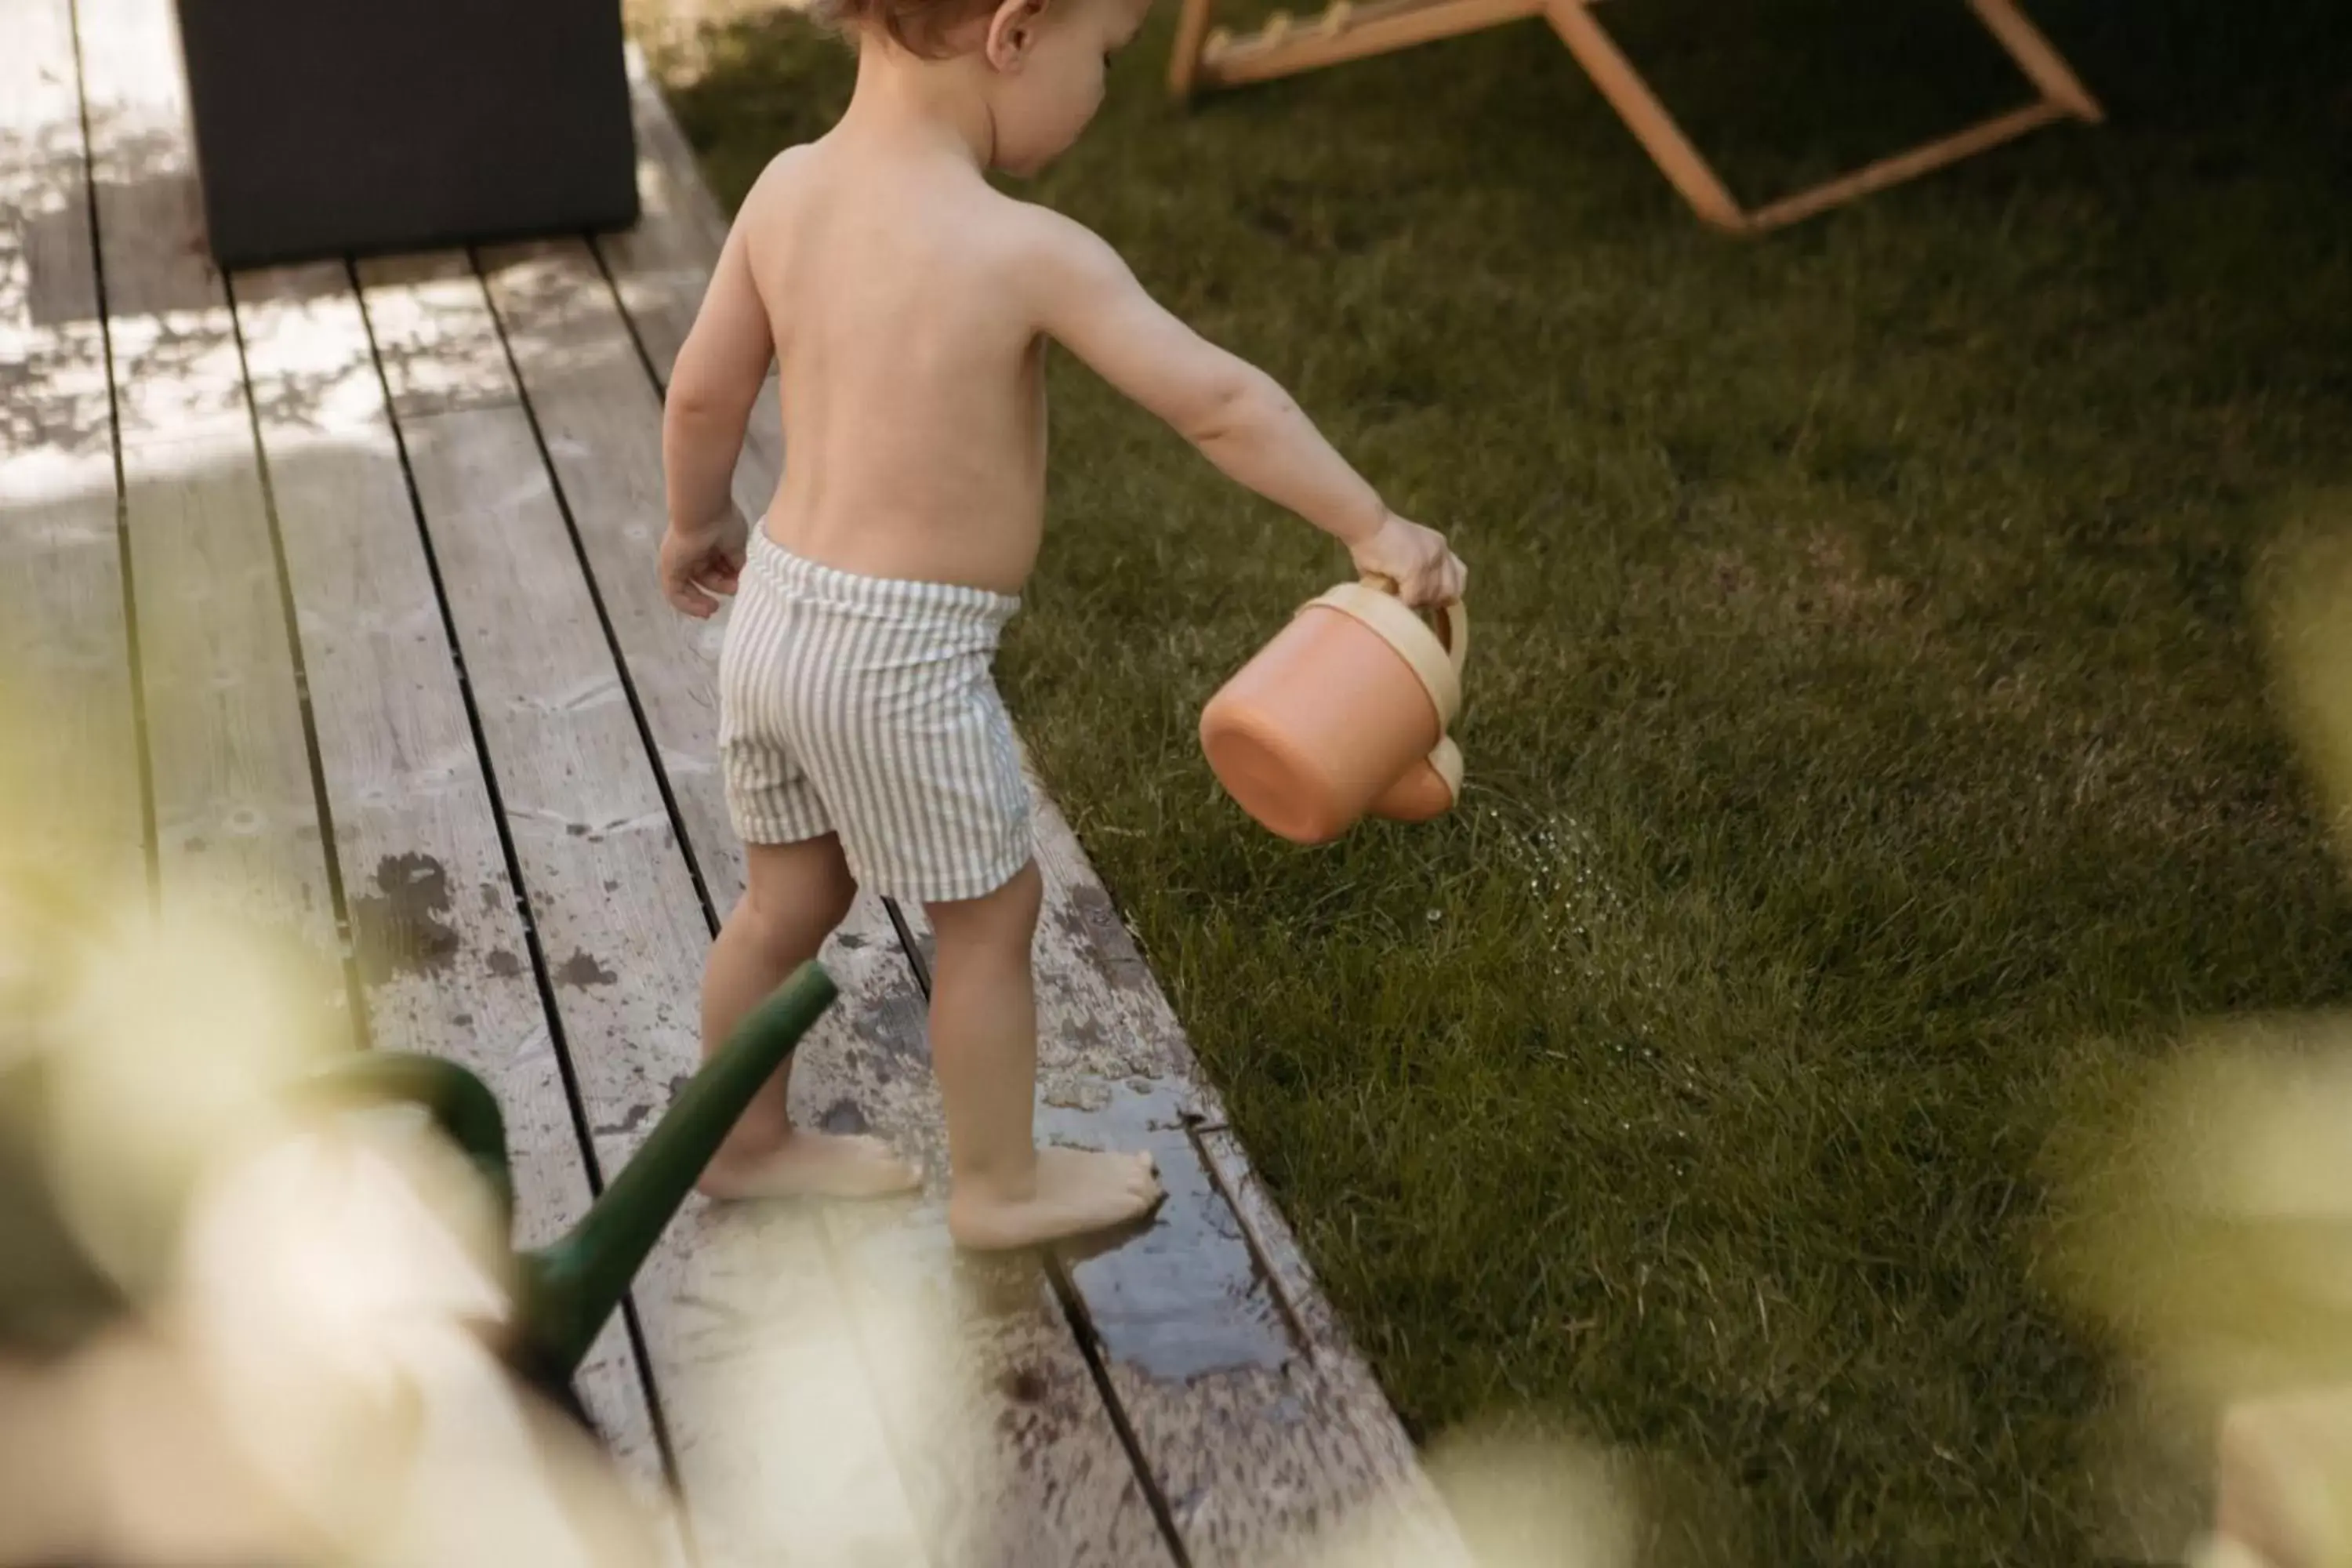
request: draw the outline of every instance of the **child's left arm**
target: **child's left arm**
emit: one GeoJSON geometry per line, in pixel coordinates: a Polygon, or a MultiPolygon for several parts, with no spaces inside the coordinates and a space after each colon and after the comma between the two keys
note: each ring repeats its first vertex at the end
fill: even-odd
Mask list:
{"type": "Polygon", "coordinates": [[[774,355],[771,322],[757,290],[748,256],[748,222],[738,221],[722,250],[696,321],[677,358],[665,403],[663,441],[668,521],[659,556],[665,594],[676,609],[701,619],[719,608],[714,594],[732,594],[742,566],[749,527],[731,501],[731,482],[751,412],[774,355]]]}
{"type": "Polygon", "coordinates": [[[1373,488],[1329,444],[1283,388],[1261,370],[1202,338],[1149,296],[1111,247],[1083,226],[1044,209],[1025,209],[1021,277],[1029,288],[1029,308],[1040,327],[1119,390],[1181,432],[1228,476],[1344,542],[1359,571],[1392,579],[1402,597],[1418,607],[1460,598],[1467,572],[1440,533],[1392,513],[1373,488]]]}

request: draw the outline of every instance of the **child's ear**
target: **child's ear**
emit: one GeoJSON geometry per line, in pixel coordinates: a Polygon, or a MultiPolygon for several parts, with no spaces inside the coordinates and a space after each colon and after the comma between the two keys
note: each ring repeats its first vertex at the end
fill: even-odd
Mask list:
{"type": "Polygon", "coordinates": [[[1002,0],[992,16],[984,50],[991,67],[1002,71],[1016,71],[1034,47],[1048,0],[1002,0]]]}

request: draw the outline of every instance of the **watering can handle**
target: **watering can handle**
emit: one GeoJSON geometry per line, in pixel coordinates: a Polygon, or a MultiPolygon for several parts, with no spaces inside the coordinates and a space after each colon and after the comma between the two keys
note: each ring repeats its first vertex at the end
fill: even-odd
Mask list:
{"type": "MultiPolygon", "coordinates": [[[[1444,602],[1434,608],[1440,623],[1439,635],[1458,679],[1465,672],[1469,636],[1469,625],[1466,605],[1460,598],[1444,602]]],[[[1393,579],[1378,573],[1365,573],[1360,576],[1363,584],[1392,596],[1400,595],[1400,584],[1393,579]]]]}
{"type": "Polygon", "coordinates": [[[501,1109],[495,1096],[474,1073],[457,1063],[429,1056],[386,1050],[370,1050],[339,1059],[313,1072],[301,1085],[310,1096],[340,1106],[408,1104],[425,1110],[440,1131],[465,1154],[490,1193],[502,1226],[511,1226],[513,1186],[501,1109]]]}

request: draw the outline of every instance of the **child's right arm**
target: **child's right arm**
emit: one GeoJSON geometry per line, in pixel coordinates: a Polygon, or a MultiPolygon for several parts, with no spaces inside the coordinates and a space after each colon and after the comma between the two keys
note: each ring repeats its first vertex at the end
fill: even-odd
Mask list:
{"type": "Polygon", "coordinates": [[[1226,475],[1343,542],[1359,570],[1389,577],[1409,603],[1423,606],[1460,597],[1467,573],[1439,533],[1391,513],[1375,490],[1333,449],[1282,387],[1262,371],[1203,339],[1150,298],[1112,248],[1081,226],[1038,208],[1024,268],[1040,327],[1120,391],[1183,434],[1226,475]]]}
{"type": "Polygon", "coordinates": [[[756,186],[722,248],[697,316],[677,356],[664,402],[663,448],[668,524],[660,545],[659,568],[666,595],[676,609],[706,619],[719,609],[718,595],[732,594],[743,563],[749,527],[730,499],[732,478],[756,399],[774,357],[772,327],[753,278],[749,255],[751,213],[761,194],[756,186]]]}

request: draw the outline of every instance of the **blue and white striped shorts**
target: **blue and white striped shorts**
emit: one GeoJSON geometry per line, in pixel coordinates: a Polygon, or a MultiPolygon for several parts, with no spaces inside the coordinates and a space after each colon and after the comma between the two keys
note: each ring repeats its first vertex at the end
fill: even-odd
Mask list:
{"type": "Polygon", "coordinates": [[[851,872],[866,890],[923,903],[982,897],[1007,884],[1033,858],[1032,803],[1008,714],[992,679],[992,656],[1019,599],[968,586],[867,577],[821,565],[784,551],[755,526],[724,640],[720,664],[720,755],[730,812],[738,834],[750,844],[791,844],[837,832],[851,872]]]}

